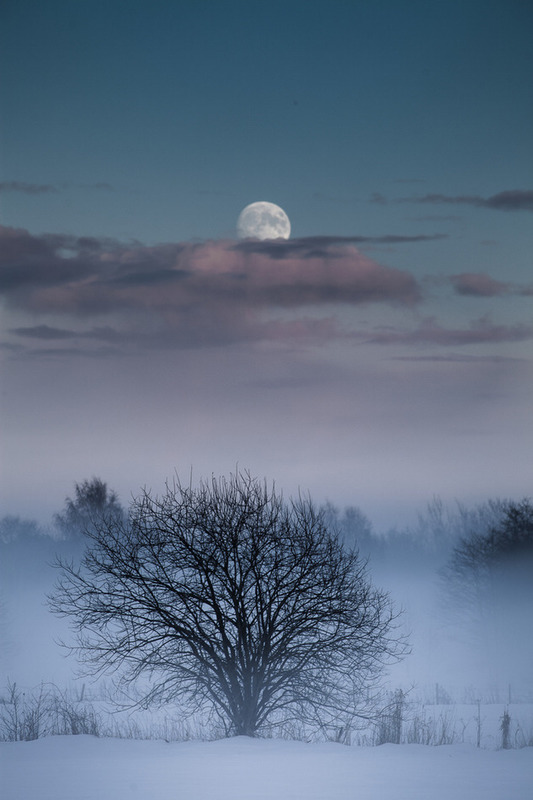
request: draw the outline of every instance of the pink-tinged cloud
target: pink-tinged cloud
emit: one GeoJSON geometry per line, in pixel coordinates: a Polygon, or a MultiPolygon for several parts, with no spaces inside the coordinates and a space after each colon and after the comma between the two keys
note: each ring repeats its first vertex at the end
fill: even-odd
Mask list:
{"type": "Polygon", "coordinates": [[[491,297],[505,294],[509,289],[509,284],[498,281],[482,273],[464,273],[451,276],[450,280],[456,292],[461,295],[480,297],[491,297]]]}
{"type": "Polygon", "coordinates": [[[491,320],[484,317],[474,322],[467,328],[447,328],[440,326],[433,318],[424,320],[419,327],[409,331],[394,329],[379,331],[365,340],[369,343],[387,345],[431,345],[454,346],[526,341],[533,338],[533,325],[518,324],[514,325],[496,325],[491,320]]]}
{"type": "MultiPolygon", "coordinates": [[[[149,247],[136,243],[125,245],[112,241],[62,236],[33,236],[26,231],[0,228],[0,289],[10,305],[37,314],[66,315],[87,321],[98,316],[119,314],[127,323],[130,336],[187,345],[252,339],[309,336],[332,337],[335,326],[323,320],[321,324],[300,318],[306,308],[383,303],[413,306],[421,297],[416,280],[407,272],[382,266],[359,252],[352,244],[329,239],[293,240],[289,243],[216,241],[168,244],[149,247]],[[284,322],[271,322],[267,317],[277,311],[284,311],[284,322]],[[298,320],[289,318],[298,310],[298,320]]],[[[36,325],[33,330],[37,338],[65,338],[65,331],[36,325]]]]}

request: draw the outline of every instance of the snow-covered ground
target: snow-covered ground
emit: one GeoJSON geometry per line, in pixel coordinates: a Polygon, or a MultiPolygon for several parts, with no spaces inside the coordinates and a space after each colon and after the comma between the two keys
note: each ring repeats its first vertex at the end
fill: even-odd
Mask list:
{"type": "Polygon", "coordinates": [[[314,744],[275,740],[255,740],[242,737],[211,742],[176,742],[127,740],[81,736],[54,736],[30,742],[0,743],[0,795],[3,800],[200,800],[383,800],[504,800],[530,797],[533,786],[533,747],[514,750],[477,749],[469,744],[429,747],[421,745],[384,745],[380,747],[349,747],[332,743],[314,744]]]}

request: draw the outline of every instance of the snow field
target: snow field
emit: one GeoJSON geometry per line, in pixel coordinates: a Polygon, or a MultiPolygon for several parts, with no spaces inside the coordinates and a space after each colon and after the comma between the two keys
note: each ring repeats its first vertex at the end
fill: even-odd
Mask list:
{"type": "Polygon", "coordinates": [[[0,743],[0,795],[3,800],[193,800],[390,800],[506,800],[530,797],[533,784],[533,747],[507,751],[477,749],[469,744],[429,747],[421,745],[387,745],[371,748],[348,747],[331,743],[311,744],[290,741],[249,739],[244,737],[208,742],[175,742],[110,739],[85,736],[56,736],[29,742],[0,743]]]}

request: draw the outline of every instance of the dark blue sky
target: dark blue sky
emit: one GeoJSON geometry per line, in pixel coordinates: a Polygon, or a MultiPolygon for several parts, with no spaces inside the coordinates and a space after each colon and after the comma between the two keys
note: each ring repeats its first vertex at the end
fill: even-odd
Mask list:
{"type": "Polygon", "coordinates": [[[236,215],[251,198],[273,198],[289,212],[295,236],[322,234],[383,233],[384,223],[403,231],[405,207],[386,212],[367,203],[375,192],[393,198],[432,191],[447,194],[491,195],[506,188],[523,188],[531,158],[532,105],[531,100],[531,4],[524,2],[379,2],[177,2],[84,2],[8,2],[3,24],[4,123],[3,161],[6,178],[51,186],[73,185],[52,197],[11,197],[3,203],[6,223],[27,226],[35,232],[54,231],[141,239],[150,242],[233,236],[236,215]],[[108,191],[86,188],[98,183],[112,186],[108,191]]]}
{"type": "Polygon", "coordinates": [[[464,498],[528,493],[525,465],[531,446],[531,212],[533,208],[533,7],[522,0],[295,2],[130,2],[5,0],[1,14],[1,154],[2,290],[5,296],[3,420],[8,430],[6,501],[14,511],[34,477],[36,502],[60,503],[75,481],[97,473],[125,494],[193,464],[199,473],[231,469],[237,462],[294,490],[297,486],[380,513],[385,492],[390,508],[418,503],[434,494],[464,498]],[[243,206],[262,199],[281,204],[292,221],[291,252],[235,250],[235,223],[243,206]]]}

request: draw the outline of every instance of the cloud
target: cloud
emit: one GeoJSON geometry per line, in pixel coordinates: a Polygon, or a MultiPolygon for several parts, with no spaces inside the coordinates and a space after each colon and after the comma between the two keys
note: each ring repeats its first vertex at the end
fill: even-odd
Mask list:
{"type": "Polygon", "coordinates": [[[429,194],[419,197],[401,198],[396,202],[402,202],[428,204],[441,204],[464,205],[506,211],[533,211],[533,190],[506,190],[485,198],[481,196],[473,195],[465,195],[453,196],[441,194],[429,194]]]}
{"type": "Polygon", "coordinates": [[[483,297],[491,297],[505,294],[509,289],[509,284],[498,281],[486,275],[479,273],[464,273],[451,276],[450,280],[457,294],[468,296],[483,297]]]}
{"type": "Polygon", "coordinates": [[[493,344],[498,343],[526,341],[533,338],[533,325],[518,324],[514,325],[496,325],[489,319],[484,317],[475,321],[467,328],[446,328],[441,326],[432,318],[424,320],[418,328],[408,331],[393,329],[387,329],[378,332],[366,339],[367,343],[386,345],[409,344],[452,346],[463,346],[475,344],[493,344]]]}
{"type": "Polygon", "coordinates": [[[17,229],[0,226],[0,291],[8,296],[21,297],[24,291],[36,291],[39,287],[48,288],[74,280],[80,281],[94,275],[94,253],[101,249],[101,244],[96,240],[51,235],[33,236],[23,229],[17,229]],[[73,259],[66,256],[72,253],[73,259]]]}
{"type": "Polygon", "coordinates": [[[89,184],[82,184],[62,183],[58,185],[29,183],[21,181],[5,181],[0,183],[0,192],[15,192],[32,195],[36,195],[50,193],[55,193],[72,188],[112,191],[113,187],[108,182],[97,182],[89,184]]]}
{"type": "Polygon", "coordinates": [[[414,217],[410,217],[411,220],[418,222],[456,222],[461,220],[461,217],[458,215],[439,215],[435,214],[433,215],[426,215],[414,217]]]}
{"type": "Polygon", "coordinates": [[[68,339],[75,337],[76,333],[72,331],[61,329],[51,327],[47,325],[40,325],[38,326],[13,328],[10,332],[18,336],[45,340],[68,339]]]}
{"type": "Polygon", "coordinates": [[[471,355],[455,353],[436,355],[435,354],[422,356],[418,355],[402,356],[393,356],[391,360],[398,361],[420,362],[467,363],[491,363],[498,364],[514,362],[523,363],[527,362],[527,359],[508,356],[488,355],[471,355]]]}
{"type": "MultiPolygon", "coordinates": [[[[0,227],[0,289],[9,305],[35,314],[66,315],[80,322],[112,314],[125,338],[151,346],[197,346],[243,340],[311,337],[325,339],[342,334],[331,318],[331,306],[377,303],[400,304],[411,307],[421,299],[418,284],[408,272],[380,265],[355,249],[352,237],[313,237],[285,242],[229,241],[210,241],[202,243],[173,243],[149,247],[136,242],[125,244],[110,240],[59,235],[34,236],[24,230],[0,227]],[[320,321],[316,319],[316,309],[322,309],[320,321]]],[[[37,325],[13,329],[16,336],[38,340],[94,339],[117,340],[104,325],[81,333],[58,326],[37,325]]],[[[385,237],[403,242],[408,237],[385,237]]]]}
{"type": "Polygon", "coordinates": [[[37,184],[18,181],[8,181],[4,182],[0,182],[0,192],[17,192],[32,195],[47,193],[56,193],[60,190],[55,186],[50,184],[37,184]]]}
{"type": "Polygon", "coordinates": [[[22,327],[11,329],[11,333],[21,337],[46,341],[55,340],[78,339],[94,339],[108,341],[115,341],[121,336],[116,330],[109,327],[94,328],[89,331],[80,331],[57,328],[46,325],[37,325],[39,326],[22,327]]]}
{"type": "Polygon", "coordinates": [[[357,236],[327,236],[323,235],[304,237],[288,240],[243,240],[234,245],[234,250],[250,253],[264,254],[274,259],[283,258],[294,255],[302,259],[308,259],[317,257],[332,258],[337,257],[342,251],[335,249],[344,245],[384,244],[401,244],[433,241],[448,238],[447,234],[436,233],[428,235],[423,234],[409,235],[385,235],[377,237],[357,236]]]}

